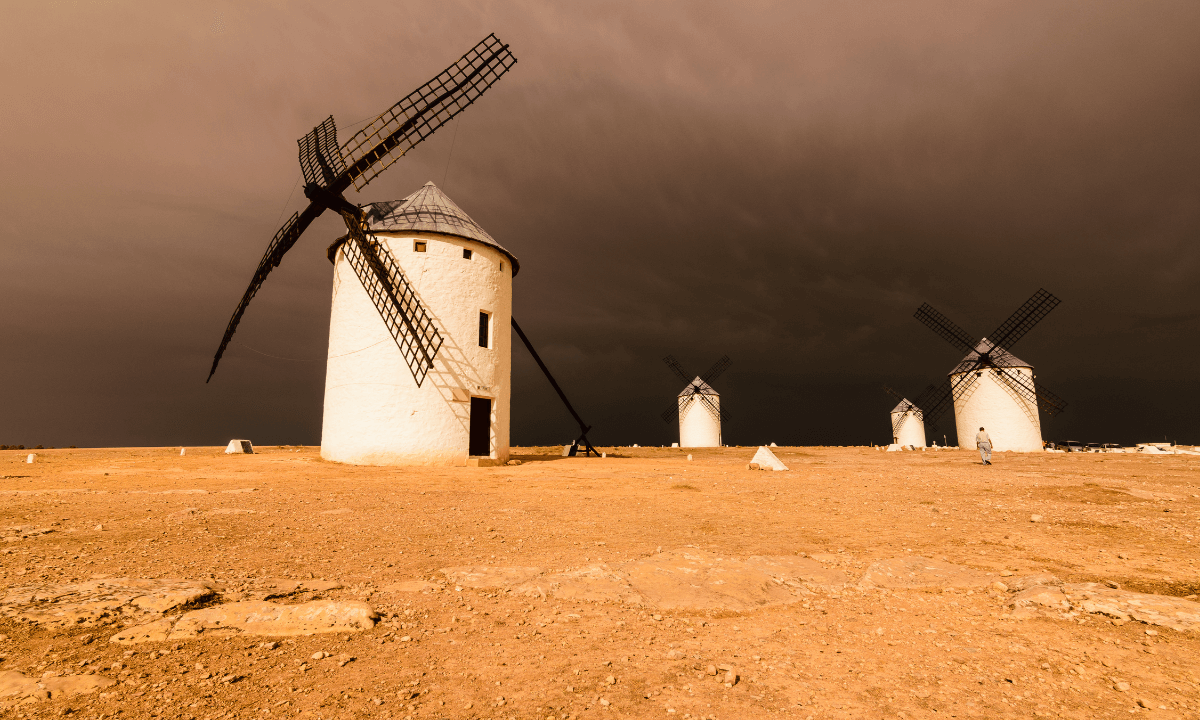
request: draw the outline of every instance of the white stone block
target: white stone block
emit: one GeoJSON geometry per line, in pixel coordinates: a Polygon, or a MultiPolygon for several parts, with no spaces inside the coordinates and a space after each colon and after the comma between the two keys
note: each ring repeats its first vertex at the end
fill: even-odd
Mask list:
{"type": "Polygon", "coordinates": [[[785,471],[789,468],[781,462],[767,446],[760,446],[750,463],[755,464],[762,469],[768,469],[774,471],[785,471]]]}
{"type": "Polygon", "coordinates": [[[26,464],[30,464],[34,463],[36,456],[36,455],[31,453],[27,455],[26,464]]]}
{"type": "Polygon", "coordinates": [[[225,453],[228,454],[254,454],[253,444],[248,440],[240,439],[235,439],[230,441],[226,448],[225,453]]]}

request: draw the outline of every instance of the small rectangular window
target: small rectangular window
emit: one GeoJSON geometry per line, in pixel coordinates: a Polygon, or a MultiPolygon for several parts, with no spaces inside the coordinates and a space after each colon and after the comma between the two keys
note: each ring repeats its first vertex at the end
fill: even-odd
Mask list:
{"type": "Polygon", "coordinates": [[[464,247],[463,252],[463,258],[466,259],[471,259],[472,255],[472,251],[469,249],[465,249],[464,247]]]}
{"type": "Polygon", "coordinates": [[[485,312],[481,311],[479,315],[479,336],[478,341],[480,347],[486,348],[490,348],[490,314],[485,312]]]}
{"type": "Polygon", "coordinates": [[[499,266],[500,271],[503,271],[504,269],[504,265],[503,261],[500,261],[499,266]]]}
{"type": "Polygon", "coordinates": [[[426,252],[427,243],[423,241],[414,241],[414,252],[426,252]]]}

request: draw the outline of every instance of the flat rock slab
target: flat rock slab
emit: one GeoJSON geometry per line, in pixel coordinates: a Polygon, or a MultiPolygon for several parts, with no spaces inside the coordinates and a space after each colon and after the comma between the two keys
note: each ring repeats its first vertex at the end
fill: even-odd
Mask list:
{"type": "Polygon", "coordinates": [[[747,562],[719,556],[699,549],[688,549],[664,552],[631,563],[624,568],[631,586],[651,605],[665,609],[745,611],[795,601],[795,596],[791,589],[776,581],[772,574],[747,562]]]}
{"type": "Polygon", "coordinates": [[[30,678],[17,671],[0,671],[0,707],[7,707],[29,699],[44,699],[66,697],[82,693],[91,693],[98,689],[116,685],[116,680],[100,675],[81,675],[51,676],[38,679],[30,678]]]}
{"type": "Polygon", "coordinates": [[[13,588],[0,600],[0,616],[41,625],[77,627],[131,617],[136,619],[154,617],[173,609],[180,608],[215,597],[215,592],[209,585],[197,581],[161,579],[110,578],[93,580],[76,584],[32,586],[13,588]]]}
{"type": "Polygon", "coordinates": [[[166,618],[125,629],[110,638],[111,642],[122,644],[242,635],[288,636],[367,630],[373,627],[378,616],[368,604],[358,601],[315,601],[293,605],[283,605],[260,601],[245,601],[225,604],[188,612],[177,618],[166,618]]]}
{"type": "Polygon", "coordinates": [[[797,556],[752,556],[746,561],[749,566],[760,569],[786,584],[794,586],[800,584],[815,589],[834,591],[844,588],[851,580],[843,571],[829,568],[816,560],[797,556]]]}
{"type": "Polygon", "coordinates": [[[1200,603],[1176,597],[1149,594],[1111,588],[1097,583],[1063,584],[1062,591],[1074,609],[1084,612],[1101,614],[1123,620],[1134,620],[1148,624],[1166,627],[1179,631],[1200,632],[1200,603]]]}
{"type": "Polygon", "coordinates": [[[990,576],[984,573],[946,562],[919,557],[902,557],[875,562],[868,569],[860,581],[860,586],[896,589],[979,588],[988,586],[993,580],[990,576]]]}
{"type": "Polygon", "coordinates": [[[450,581],[458,585],[479,589],[512,588],[520,585],[538,576],[543,572],[541,568],[533,567],[460,566],[444,568],[440,570],[450,581]]]}
{"type": "Polygon", "coordinates": [[[556,598],[597,602],[616,602],[639,605],[645,603],[645,599],[632,587],[626,574],[612,569],[604,563],[542,576],[528,582],[517,588],[518,592],[543,596],[552,595],[556,598]]]}

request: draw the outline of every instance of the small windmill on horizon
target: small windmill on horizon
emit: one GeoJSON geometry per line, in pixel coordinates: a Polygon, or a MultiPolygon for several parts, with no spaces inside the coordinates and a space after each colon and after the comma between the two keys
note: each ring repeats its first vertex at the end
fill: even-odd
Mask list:
{"type": "Polygon", "coordinates": [[[680,429],[679,447],[722,447],[721,422],[729,420],[729,415],[721,406],[719,394],[709,384],[722,374],[732,363],[728,356],[722,356],[704,375],[692,376],[671,354],[662,360],[687,385],[678,395],[675,402],[660,415],[667,424],[678,418],[680,429]]]}

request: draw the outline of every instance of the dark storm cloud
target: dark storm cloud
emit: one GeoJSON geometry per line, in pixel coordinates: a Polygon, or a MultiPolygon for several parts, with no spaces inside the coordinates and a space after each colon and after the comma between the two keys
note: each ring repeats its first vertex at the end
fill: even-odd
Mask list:
{"type": "MultiPolygon", "coordinates": [[[[3,223],[5,281],[0,287],[4,385],[0,443],[52,444],[215,443],[243,435],[262,443],[318,442],[331,274],[322,249],[340,230],[333,217],[319,220],[271,277],[250,308],[212,385],[202,383],[221,332],[269,238],[301,201],[294,141],[331,112],[345,133],[435,74],[490,31],[511,44],[520,64],[477,104],[352,199],[400,199],[431,178],[522,261],[513,310],[602,442],[669,443],[675,431],[656,418],[679,388],[659,358],[671,352],[697,373],[726,352],[735,363],[717,385],[734,420],[725,430],[729,442],[861,443],[888,439],[881,380],[914,394],[957,362],[956,352],[910,317],[927,300],[975,335],[989,332],[1041,285],[1063,298],[1063,304],[1014,349],[1072,407],[1047,424],[1046,437],[1129,442],[1162,436],[1200,442],[1186,409],[1200,401],[1200,387],[1189,378],[1200,314],[1197,286],[1200,179],[1200,7],[1193,3],[682,3],[511,4],[45,4],[23,9],[0,27],[3,223]]],[[[569,418],[519,346],[514,349],[514,443],[563,442],[572,435],[569,418]]]]}

